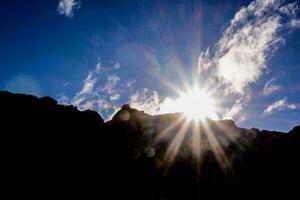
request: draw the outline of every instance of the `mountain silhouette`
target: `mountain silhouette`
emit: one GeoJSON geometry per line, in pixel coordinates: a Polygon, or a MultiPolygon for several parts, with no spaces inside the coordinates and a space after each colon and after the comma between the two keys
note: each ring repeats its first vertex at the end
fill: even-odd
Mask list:
{"type": "Polygon", "coordinates": [[[250,193],[264,192],[268,197],[275,196],[276,192],[286,193],[286,197],[292,193],[292,183],[300,180],[300,167],[299,163],[300,143],[300,126],[295,127],[287,133],[237,127],[233,120],[221,120],[215,121],[207,119],[203,122],[194,122],[187,124],[180,113],[157,115],[153,116],[125,105],[118,111],[110,121],[105,122],[97,112],[91,111],[80,111],[70,105],[59,105],[56,100],[49,97],[38,98],[30,95],[18,94],[2,91],[0,97],[1,163],[1,177],[3,185],[3,190],[12,195],[43,197],[86,197],[91,195],[105,199],[200,199],[205,196],[224,195],[226,190],[228,196],[237,195],[237,190],[244,190],[250,193]]]}

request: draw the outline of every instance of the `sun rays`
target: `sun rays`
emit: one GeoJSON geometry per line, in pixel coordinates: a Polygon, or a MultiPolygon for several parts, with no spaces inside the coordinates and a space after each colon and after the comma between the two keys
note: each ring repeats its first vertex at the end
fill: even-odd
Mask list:
{"type": "Polygon", "coordinates": [[[200,165],[201,161],[207,152],[211,152],[222,171],[228,172],[230,168],[230,162],[224,150],[223,149],[228,141],[233,141],[237,138],[231,132],[232,130],[224,125],[225,122],[221,121],[215,121],[219,119],[217,113],[218,109],[217,100],[213,98],[212,90],[211,92],[194,86],[184,92],[176,91],[179,95],[178,99],[166,101],[162,108],[163,111],[173,113],[177,112],[180,113],[175,119],[170,120],[171,123],[164,127],[164,129],[160,130],[155,139],[155,142],[166,141],[167,143],[163,158],[165,162],[167,162],[170,167],[176,160],[176,158],[181,156],[187,152],[192,155],[198,167],[200,165]],[[220,139],[220,134],[222,134],[221,138],[225,138],[226,142],[224,139],[220,139]]]}
{"type": "Polygon", "coordinates": [[[174,121],[158,133],[155,139],[155,142],[158,143],[165,140],[166,148],[163,157],[163,161],[166,162],[167,166],[171,167],[176,160],[188,155],[192,156],[198,169],[201,165],[202,161],[209,151],[214,158],[220,169],[225,173],[231,172],[231,165],[230,160],[227,155],[223,148],[226,146],[226,142],[219,138],[220,134],[224,134],[221,136],[228,141],[235,141],[236,137],[229,128],[225,128],[220,125],[220,121],[213,121],[208,119],[196,120],[192,120],[191,118],[187,118],[185,115],[181,115],[174,121]]]}

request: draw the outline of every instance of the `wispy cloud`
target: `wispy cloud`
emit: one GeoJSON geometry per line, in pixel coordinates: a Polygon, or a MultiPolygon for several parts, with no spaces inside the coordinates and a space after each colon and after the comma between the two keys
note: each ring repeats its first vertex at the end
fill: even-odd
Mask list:
{"type": "MultiPolygon", "coordinates": [[[[223,119],[232,119],[241,112],[243,108],[243,104],[239,102],[237,103],[235,103],[231,108],[227,108],[223,117],[223,119]]],[[[244,121],[245,117],[240,115],[239,117],[239,121],[244,121]]]]}
{"type": "Polygon", "coordinates": [[[263,95],[265,95],[266,96],[271,94],[280,89],[281,89],[281,86],[280,85],[272,84],[275,82],[276,78],[272,78],[272,79],[268,81],[265,85],[263,89],[263,95]]]}
{"type": "Polygon", "coordinates": [[[93,109],[95,105],[97,102],[87,100],[94,96],[94,87],[98,80],[99,79],[95,76],[100,72],[97,69],[98,64],[97,63],[96,68],[94,71],[89,71],[88,75],[83,82],[83,85],[81,90],[75,94],[74,98],[72,99],[70,103],[78,107],[79,109],[84,110],[89,109],[93,109]]]}
{"type": "Polygon", "coordinates": [[[96,71],[96,73],[100,73],[102,69],[101,64],[99,61],[96,65],[95,73],[96,71]]]}
{"type": "Polygon", "coordinates": [[[112,101],[116,101],[116,100],[120,99],[121,95],[119,94],[115,94],[111,96],[110,97],[111,102],[112,101]]]}
{"type": "MultiPolygon", "coordinates": [[[[298,10],[297,3],[292,3],[286,4],[281,0],[255,0],[245,7],[242,7],[235,15],[221,37],[215,48],[214,54],[210,54],[208,50],[201,54],[199,58],[198,71],[200,76],[207,71],[211,73],[211,76],[217,77],[221,89],[225,91],[225,95],[230,95],[237,99],[224,115],[226,117],[233,117],[239,114],[245,105],[250,101],[249,94],[251,84],[259,80],[267,68],[267,63],[268,59],[284,40],[284,29],[292,28],[289,24],[296,24],[296,13],[298,10]]],[[[278,90],[280,86],[269,83],[264,91],[269,94],[278,90]]]]}
{"type": "Polygon", "coordinates": [[[131,107],[141,110],[149,114],[158,114],[160,109],[160,106],[161,102],[157,92],[155,91],[150,91],[149,89],[145,88],[144,89],[137,91],[131,96],[129,100],[129,105],[130,103],[131,107]]]}
{"type": "Polygon", "coordinates": [[[101,72],[101,64],[97,62],[95,69],[90,71],[89,71],[87,76],[83,82],[82,88],[73,96],[75,97],[69,97],[65,95],[61,95],[58,100],[59,100],[59,103],[66,104],[71,104],[75,106],[80,110],[89,110],[87,109],[99,111],[101,114],[101,111],[109,109],[113,109],[114,106],[107,100],[105,98],[101,98],[97,92],[97,83],[99,79],[98,77],[100,72],[101,72]]]}
{"type": "Polygon", "coordinates": [[[113,66],[114,69],[120,69],[121,67],[121,66],[120,62],[116,62],[113,66]]]}
{"type": "Polygon", "coordinates": [[[300,28],[300,19],[295,19],[291,20],[289,24],[291,26],[289,27],[296,28],[300,28]]]}
{"type": "Polygon", "coordinates": [[[134,83],[136,83],[136,80],[129,80],[127,81],[126,82],[126,87],[131,88],[134,83]]]}
{"type": "Polygon", "coordinates": [[[75,106],[80,110],[93,110],[99,112],[104,119],[107,120],[111,119],[114,113],[120,108],[119,101],[122,97],[122,94],[126,93],[125,98],[125,102],[127,97],[129,99],[128,95],[132,94],[132,87],[136,80],[122,80],[115,70],[113,66],[102,66],[99,59],[98,62],[95,66],[93,70],[90,70],[85,78],[79,91],[73,96],[68,96],[64,94],[58,96],[59,103],[66,104],[71,104],[75,106]]]}
{"type": "Polygon", "coordinates": [[[58,6],[57,10],[59,14],[64,15],[67,17],[73,17],[73,13],[74,9],[79,9],[81,5],[80,1],[76,0],[60,0],[58,6]]]}
{"type": "Polygon", "coordinates": [[[108,93],[109,94],[113,94],[117,91],[115,89],[117,85],[120,80],[120,77],[114,74],[113,75],[109,75],[107,78],[107,81],[103,89],[101,90],[108,93]]]}
{"type": "MultiPolygon", "coordinates": [[[[280,11],[286,15],[290,16],[294,18],[296,18],[297,13],[298,9],[297,2],[292,2],[294,3],[290,3],[285,6],[281,7],[280,10],[280,11]]],[[[292,20],[294,20],[293,18],[292,20]]]]}
{"type": "Polygon", "coordinates": [[[197,71],[199,74],[211,67],[213,61],[210,56],[210,54],[209,47],[205,52],[201,52],[199,57],[198,60],[198,66],[197,71]]]}
{"type": "Polygon", "coordinates": [[[270,105],[264,110],[263,114],[264,116],[269,115],[275,111],[277,110],[281,111],[280,110],[288,109],[292,109],[292,110],[297,108],[298,107],[294,104],[288,103],[286,96],[285,98],[284,98],[280,100],[276,101],[270,105]]]}
{"type": "Polygon", "coordinates": [[[283,39],[280,33],[280,29],[283,25],[282,10],[297,10],[296,4],[281,5],[282,1],[278,0],[258,0],[251,3],[246,7],[244,7],[239,11],[231,21],[230,26],[225,31],[218,45],[217,61],[218,75],[224,82],[228,84],[233,92],[243,93],[245,88],[260,78],[266,66],[266,62],[268,58],[277,48],[280,43],[282,43],[283,39]]]}

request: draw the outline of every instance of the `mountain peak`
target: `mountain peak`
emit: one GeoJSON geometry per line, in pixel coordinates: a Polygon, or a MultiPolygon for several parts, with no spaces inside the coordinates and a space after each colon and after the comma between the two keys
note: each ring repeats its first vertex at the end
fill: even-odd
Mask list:
{"type": "Polygon", "coordinates": [[[111,121],[104,123],[100,115],[93,111],[80,111],[72,106],[59,105],[56,100],[49,97],[38,98],[30,95],[14,94],[7,92],[0,92],[0,107],[1,135],[3,143],[3,180],[15,190],[35,188],[37,190],[49,189],[46,193],[58,191],[53,186],[57,188],[70,188],[74,190],[91,189],[96,188],[95,193],[106,191],[117,191],[113,195],[125,197],[132,199],[194,199],[212,186],[214,191],[219,191],[229,184],[245,186],[276,186],[287,182],[298,181],[300,177],[298,157],[300,152],[299,125],[287,134],[255,129],[246,129],[237,127],[233,120],[207,120],[198,122],[185,120],[182,114],[178,113],[152,116],[133,108],[126,104],[116,113],[111,121]],[[118,192],[125,189],[127,193],[118,192]]]}
{"type": "Polygon", "coordinates": [[[119,111],[113,116],[112,121],[120,121],[137,120],[143,120],[145,118],[151,116],[141,111],[140,111],[134,108],[131,108],[129,104],[124,104],[119,111]]]}

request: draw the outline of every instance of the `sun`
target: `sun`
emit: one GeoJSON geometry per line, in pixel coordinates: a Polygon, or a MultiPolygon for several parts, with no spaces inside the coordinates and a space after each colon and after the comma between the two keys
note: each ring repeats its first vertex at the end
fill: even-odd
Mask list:
{"type": "Polygon", "coordinates": [[[180,95],[177,99],[173,100],[166,101],[164,107],[164,111],[174,112],[178,112],[183,113],[186,118],[192,120],[203,120],[208,118],[210,119],[217,120],[219,119],[216,113],[216,103],[209,93],[204,90],[200,90],[200,89],[195,87],[195,88],[187,90],[186,92],[180,92],[180,95]]]}
{"type": "Polygon", "coordinates": [[[170,139],[169,145],[165,154],[164,159],[171,165],[178,154],[182,145],[187,145],[186,147],[191,150],[192,154],[198,158],[201,158],[202,151],[208,150],[205,145],[203,147],[201,143],[204,137],[206,138],[213,152],[217,158],[220,165],[223,166],[226,160],[226,157],[221,147],[218,140],[215,135],[213,130],[210,126],[207,119],[219,120],[217,113],[218,109],[221,109],[219,100],[213,96],[216,96],[214,89],[208,90],[198,88],[200,87],[194,86],[186,89],[184,92],[180,91],[176,91],[178,96],[176,99],[172,98],[167,98],[163,103],[161,110],[164,113],[184,113],[171,123],[156,136],[155,140],[159,141],[163,139],[170,139]],[[186,137],[189,132],[191,137],[186,137]]]}
{"type": "Polygon", "coordinates": [[[202,120],[207,118],[214,119],[214,120],[218,119],[216,112],[214,99],[207,93],[198,89],[193,89],[193,90],[186,92],[188,93],[184,93],[177,99],[177,103],[178,108],[187,118],[195,120],[202,120]]]}

